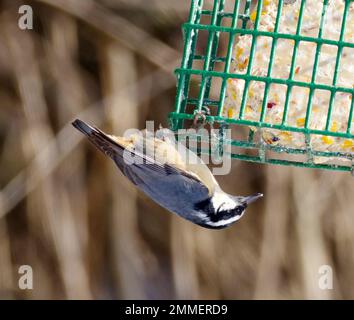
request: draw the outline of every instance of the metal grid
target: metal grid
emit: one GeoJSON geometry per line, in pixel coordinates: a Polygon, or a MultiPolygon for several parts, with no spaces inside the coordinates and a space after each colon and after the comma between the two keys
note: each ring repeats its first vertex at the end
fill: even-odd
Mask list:
{"type": "Polygon", "coordinates": [[[317,38],[301,36],[302,19],[306,0],[301,1],[297,30],[295,34],[289,34],[279,33],[279,22],[285,0],[279,0],[277,14],[274,31],[270,32],[258,30],[259,23],[264,0],[258,1],[256,18],[252,29],[247,28],[251,7],[251,0],[240,1],[236,0],[214,0],[213,7],[208,10],[204,8],[203,0],[192,0],[189,21],[183,25],[185,47],[181,67],[176,70],[177,78],[177,90],[175,111],[169,114],[170,123],[173,130],[183,128],[185,120],[191,120],[206,107],[214,111],[214,115],[206,115],[206,121],[212,123],[218,123],[237,131],[241,126],[277,129],[290,132],[300,132],[304,134],[307,147],[298,149],[267,145],[255,139],[254,131],[250,130],[246,139],[231,139],[223,142],[245,150],[257,150],[257,155],[252,155],[242,152],[232,152],[230,157],[253,162],[288,165],[345,171],[354,171],[354,153],[316,151],[311,148],[311,135],[329,136],[353,139],[354,137],[351,133],[354,109],[354,89],[337,86],[338,71],[342,54],[344,48],[354,48],[354,43],[344,42],[344,37],[349,7],[353,0],[345,0],[345,8],[343,15],[340,37],[338,41],[322,38],[322,33],[328,1],[324,0],[319,32],[317,38]],[[308,88],[309,96],[304,128],[288,126],[287,121],[290,97],[293,86],[308,88]],[[294,81],[294,74],[299,43],[305,41],[316,44],[316,51],[311,82],[294,81]],[[285,79],[273,78],[271,76],[276,45],[279,39],[289,39],[294,41],[294,46],[289,77],[285,79]],[[285,85],[287,89],[282,123],[278,125],[265,122],[265,118],[269,88],[272,83],[285,85]],[[351,94],[352,100],[348,124],[346,132],[334,132],[329,130],[335,96],[339,91],[351,94]],[[252,42],[247,70],[246,74],[229,73],[232,55],[236,35],[252,34],[252,42]],[[239,116],[235,119],[226,118],[222,116],[226,93],[227,82],[229,78],[243,79],[245,83],[239,116]],[[309,127],[313,96],[316,89],[330,91],[330,102],[325,130],[314,130],[309,127]],[[332,85],[315,83],[321,49],[322,45],[333,45],[338,48],[332,85]],[[267,76],[263,77],[252,75],[251,70],[258,36],[267,36],[273,38],[270,54],[270,59],[267,76]],[[248,94],[249,85],[251,81],[259,81],[264,83],[265,87],[263,103],[259,122],[244,119],[244,112],[248,94]],[[198,34],[201,30],[206,30],[208,34],[205,54],[196,54],[198,34]],[[199,93],[197,98],[189,98],[189,90],[192,75],[200,76],[199,93]],[[314,163],[313,158],[316,156],[343,159],[348,159],[347,164],[337,164],[314,163]],[[219,99],[215,100],[210,99],[210,89],[214,78],[221,79],[221,87],[219,99]],[[267,155],[268,149],[273,153],[284,153],[306,156],[306,160],[296,161],[267,155]],[[227,56],[217,56],[218,48],[221,34],[228,34],[227,56]],[[232,2],[233,12],[226,12],[225,7],[225,2],[232,2]],[[220,72],[214,69],[218,62],[224,63],[224,70],[220,72]],[[195,61],[203,61],[203,68],[198,69],[193,67],[195,61]],[[209,17],[210,24],[201,23],[202,17],[209,17]],[[223,19],[231,20],[231,26],[223,26],[223,19]],[[193,106],[193,111],[187,110],[187,106],[193,106]]]}

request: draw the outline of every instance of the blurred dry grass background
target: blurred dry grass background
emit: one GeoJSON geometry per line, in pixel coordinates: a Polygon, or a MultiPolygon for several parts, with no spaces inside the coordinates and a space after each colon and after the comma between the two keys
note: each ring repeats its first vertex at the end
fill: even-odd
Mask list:
{"type": "Polygon", "coordinates": [[[183,43],[180,26],[188,17],[189,1],[167,0],[28,0],[34,11],[34,31],[21,31],[17,26],[19,6],[24,2],[15,0],[1,0],[0,9],[0,298],[50,299],[157,298],[249,299],[354,298],[354,216],[353,179],[349,174],[257,165],[234,161],[231,174],[217,178],[225,191],[234,194],[246,194],[258,191],[265,193],[265,198],[250,208],[244,218],[231,228],[219,231],[205,230],[170,214],[135,190],[110,161],[86,142],[80,143],[82,137],[69,125],[72,119],[79,117],[117,134],[131,127],[143,128],[147,119],[167,126],[166,116],[173,108],[176,82],[172,72],[180,61],[183,43]],[[34,273],[34,289],[29,291],[18,290],[19,265],[32,265],[34,273]],[[319,267],[325,263],[333,268],[334,290],[319,290],[319,267]]]}

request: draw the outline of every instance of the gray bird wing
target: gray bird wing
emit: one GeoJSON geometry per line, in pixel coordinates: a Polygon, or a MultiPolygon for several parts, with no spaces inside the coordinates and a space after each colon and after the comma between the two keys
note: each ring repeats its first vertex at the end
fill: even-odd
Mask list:
{"type": "Polygon", "coordinates": [[[118,167],[126,177],[155,201],[167,209],[183,216],[189,213],[187,212],[193,209],[195,204],[210,198],[208,187],[195,177],[169,164],[161,164],[154,161],[146,155],[126,149],[100,130],[89,126],[80,120],[76,120],[73,125],[87,136],[94,145],[105,154],[112,158],[118,167]]]}

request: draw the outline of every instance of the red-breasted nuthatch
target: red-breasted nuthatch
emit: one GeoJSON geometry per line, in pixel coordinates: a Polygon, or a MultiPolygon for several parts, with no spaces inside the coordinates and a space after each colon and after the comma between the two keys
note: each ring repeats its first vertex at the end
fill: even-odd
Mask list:
{"type": "MultiPolygon", "coordinates": [[[[105,154],[111,157],[124,175],[142,191],[152,199],[166,209],[196,224],[206,228],[219,229],[227,227],[241,218],[249,204],[263,196],[260,192],[250,196],[233,196],[223,192],[208,167],[201,161],[185,161],[180,153],[180,149],[166,139],[154,138],[147,138],[140,135],[133,135],[129,138],[117,137],[105,134],[101,130],[92,127],[80,120],[75,120],[72,125],[86,135],[91,142],[105,154]]],[[[196,160],[197,156],[192,151],[188,150],[188,159],[196,160]]]]}

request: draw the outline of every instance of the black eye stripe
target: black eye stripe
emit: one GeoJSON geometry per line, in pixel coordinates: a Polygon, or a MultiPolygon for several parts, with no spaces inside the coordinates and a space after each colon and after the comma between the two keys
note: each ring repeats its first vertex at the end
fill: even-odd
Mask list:
{"type": "Polygon", "coordinates": [[[211,221],[216,222],[223,220],[227,220],[233,217],[237,216],[241,216],[246,208],[246,206],[244,205],[238,206],[233,209],[223,210],[221,209],[224,203],[217,209],[216,214],[214,214],[210,215],[210,217],[211,221]]]}

